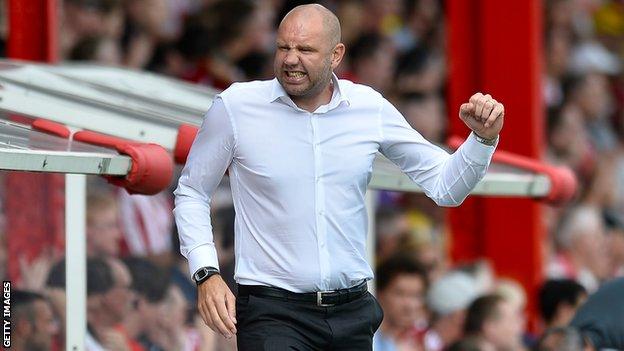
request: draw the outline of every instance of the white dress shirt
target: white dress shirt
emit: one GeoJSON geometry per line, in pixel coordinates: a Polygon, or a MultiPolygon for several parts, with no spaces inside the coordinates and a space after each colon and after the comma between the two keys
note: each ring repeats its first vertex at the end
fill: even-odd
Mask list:
{"type": "Polygon", "coordinates": [[[331,101],[311,113],[297,107],[276,79],[234,84],[216,97],[204,120],[192,147],[175,192],[175,216],[181,243],[181,253],[188,259],[191,273],[204,266],[218,267],[217,253],[214,245],[210,217],[210,199],[224,174],[228,169],[236,214],[235,227],[235,279],[239,284],[275,286],[296,292],[306,292],[347,288],[374,276],[366,258],[367,212],[365,206],[365,193],[370,180],[375,153],[380,152],[397,165],[439,205],[458,206],[485,174],[495,147],[483,145],[472,136],[452,155],[425,140],[386,99],[369,87],[338,79],[333,76],[334,91],[331,101]]]}

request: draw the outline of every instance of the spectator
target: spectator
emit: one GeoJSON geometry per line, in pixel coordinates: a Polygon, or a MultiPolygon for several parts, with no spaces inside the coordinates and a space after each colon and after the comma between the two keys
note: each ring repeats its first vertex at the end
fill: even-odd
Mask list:
{"type": "MultiPolygon", "coordinates": [[[[165,298],[160,307],[158,318],[160,326],[161,346],[162,350],[196,350],[205,342],[214,342],[214,340],[203,340],[198,332],[194,327],[193,322],[195,321],[194,304],[190,306],[178,286],[174,285],[170,285],[165,298]]],[[[150,350],[154,349],[153,346],[150,350]]]]}
{"type": "Polygon", "coordinates": [[[87,194],[87,221],[86,225],[87,245],[87,257],[113,257],[119,254],[120,241],[122,236],[118,223],[118,209],[116,201],[113,194],[107,190],[99,189],[94,189],[87,194]]]}
{"type": "Polygon", "coordinates": [[[146,350],[167,350],[167,348],[173,341],[168,338],[169,335],[163,331],[161,312],[168,290],[171,284],[169,277],[164,270],[145,259],[136,257],[130,257],[125,260],[131,274],[133,283],[132,288],[136,295],[135,307],[132,313],[125,319],[125,326],[129,336],[140,341],[140,342],[146,350]]]}
{"type": "Polygon", "coordinates": [[[378,298],[384,312],[384,319],[374,338],[374,348],[379,351],[404,349],[417,350],[423,350],[422,339],[426,325],[426,314],[424,300],[427,287],[427,272],[419,263],[409,256],[392,256],[378,266],[376,276],[378,298]]]}
{"type": "Polygon", "coordinates": [[[38,293],[18,290],[11,291],[11,328],[12,333],[11,344],[11,349],[18,351],[43,351],[52,349],[53,341],[53,337],[58,333],[58,326],[53,314],[49,301],[42,295],[38,293]]]}
{"type": "Polygon", "coordinates": [[[194,82],[211,85],[220,89],[224,89],[234,82],[245,80],[246,78],[241,68],[237,66],[238,62],[250,54],[266,49],[271,38],[271,34],[269,25],[273,19],[271,11],[253,2],[245,0],[217,1],[189,19],[187,30],[196,34],[186,37],[195,41],[202,41],[206,44],[196,43],[194,55],[196,59],[196,68],[187,74],[185,78],[194,82]]]}
{"type": "Polygon", "coordinates": [[[544,322],[546,328],[559,327],[564,327],[569,323],[579,307],[584,302],[587,297],[587,293],[584,287],[574,280],[568,279],[552,279],[547,281],[540,287],[538,298],[541,318],[544,322]]]}
{"type": "Polygon", "coordinates": [[[596,161],[595,150],[591,144],[589,135],[585,128],[582,112],[575,104],[566,104],[563,107],[551,110],[548,116],[548,134],[549,150],[548,161],[559,164],[563,164],[574,170],[583,179],[589,178],[589,174],[593,172],[596,161]]]}
{"type": "Polygon", "coordinates": [[[607,76],[598,72],[588,72],[580,75],[574,80],[569,89],[569,93],[570,101],[580,108],[585,124],[593,145],[598,151],[607,152],[613,152],[616,146],[617,140],[614,130],[609,123],[609,119],[614,107],[612,94],[610,94],[608,80],[607,76]]]}
{"type": "Polygon", "coordinates": [[[403,237],[409,235],[410,228],[408,219],[404,211],[398,208],[389,206],[383,206],[385,207],[380,207],[376,214],[376,218],[375,222],[376,228],[376,238],[377,242],[376,247],[376,259],[381,262],[382,261],[396,253],[399,248],[399,243],[403,237]]]}
{"type": "Polygon", "coordinates": [[[559,229],[555,235],[555,240],[559,250],[558,254],[548,267],[548,277],[553,278],[568,278],[577,280],[590,292],[595,291],[602,280],[607,278],[609,269],[609,260],[603,220],[598,208],[591,206],[579,206],[571,210],[563,220],[559,229]]]}
{"type": "Polygon", "coordinates": [[[61,57],[68,57],[69,53],[75,45],[86,37],[90,37],[104,35],[110,33],[110,28],[108,20],[120,7],[120,0],[67,0],[62,2],[62,6],[59,35],[60,43],[61,57]]]}
{"type": "Polygon", "coordinates": [[[446,76],[446,71],[444,58],[437,52],[428,50],[423,47],[416,47],[402,55],[398,61],[396,75],[395,88],[398,95],[405,96],[412,94],[420,94],[424,95],[440,93],[444,86],[444,80],[446,76]]]}
{"type": "Polygon", "coordinates": [[[505,300],[502,296],[494,294],[489,294],[478,298],[472,302],[467,311],[464,331],[467,336],[473,336],[479,338],[496,350],[506,351],[523,350],[522,342],[523,320],[518,317],[517,311],[515,311],[511,302],[505,300]]]}
{"type": "Polygon", "coordinates": [[[85,341],[85,346],[87,351],[112,350],[124,350],[128,348],[132,350],[139,350],[122,327],[122,323],[131,310],[132,298],[132,293],[130,289],[131,277],[125,265],[120,261],[114,258],[103,259],[99,258],[88,258],[87,263],[87,333],[85,341]]]}
{"type": "Polygon", "coordinates": [[[65,343],[66,314],[67,306],[66,297],[65,262],[64,258],[53,264],[49,272],[45,284],[45,294],[49,300],[56,320],[58,321],[59,331],[56,336],[56,344],[59,345],[59,349],[65,349],[65,343]]]}
{"type": "Polygon", "coordinates": [[[449,272],[433,283],[427,294],[427,305],[431,314],[430,328],[425,335],[425,350],[430,351],[435,351],[442,350],[457,341],[462,337],[462,331],[466,314],[466,310],[471,302],[478,296],[478,289],[473,278],[466,273],[458,272],[449,272]]]}
{"type": "Polygon", "coordinates": [[[438,144],[443,144],[446,133],[446,115],[442,99],[438,96],[434,94],[410,94],[404,100],[400,107],[401,111],[410,125],[428,140],[438,144]]]}
{"type": "Polygon", "coordinates": [[[395,51],[394,47],[389,39],[375,32],[371,32],[363,35],[356,41],[347,54],[351,69],[351,76],[347,77],[355,82],[369,86],[382,93],[386,93],[390,89],[395,66],[395,51]]]}
{"type": "Polygon", "coordinates": [[[100,64],[110,66],[117,66],[121,64],[121,50],[117,42],[110,37],[96,36],[84,38],[76,43],[69,54],[69,59],[76,61],[91,61],[100,64]]]}

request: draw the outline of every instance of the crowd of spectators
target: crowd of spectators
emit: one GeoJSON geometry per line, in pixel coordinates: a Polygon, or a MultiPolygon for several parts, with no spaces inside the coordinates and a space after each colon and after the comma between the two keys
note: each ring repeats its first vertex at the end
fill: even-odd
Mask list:
{"type": "MultiPolygon", "coordinates": [[[[522,350],[534,347],[543,330],[549,328],[540,345],[547,345],[550,337],[581,338],[565,327],[585,298],[610,278],[624,275],[624,63],[624,2],[613,0],[544,0],[544,52],[543,93],[546,111],[546,161],[570,167],[580,179],[581,189],[573,205],[562,208],[543,208],[548,230],[546,278],[538,296],[528,296],[518,283],[497,277],[486,259],[454,267],[445,253],[449,233],[444,221],[444,211],[419,194],[381,193],[376,218],[376,293],[386,315],[375,339],[375,350],[522,350]],[[529,333],[525,308],[527,299],[539,301],[541,324],[529,333]]],[[[172,195],[170,191],[153,197],[130,195],[95,179],[88,184],[87,237],[87,270],[88,350],[235,350],[235,342],[217,336],[204,325],[196,310],[196,294],[185,260],[180,256],[172,216],[172,195]]],[[[237,81],[272,78],[271,64],[277,21],[292,7],[306,2],[285,0],[63,0],[60,13],[59,47],[61,60],[84,61],[150,71],[222,89],[237,81]]],[[[320,0],[340,18],[347,55],[336,75],[374,87],[394,103],[414,128],[432,142],[440,144],[447,138],[444,88],[446,83],[446,27],[442,0],[320,0]]],[[[59,350],[64,348],[65,309],[64,259],[45,252],[33,261],[18,260],[23,275],[14,292],[15,350],[59,350]]],[[[234,212],[226,179],[212,200],[213,221],[222,274],[234,292],[233,271],[234,212]]],[[[3,233],[0,237],[0,276],[5,277],[6,257],[3,233]]]]}

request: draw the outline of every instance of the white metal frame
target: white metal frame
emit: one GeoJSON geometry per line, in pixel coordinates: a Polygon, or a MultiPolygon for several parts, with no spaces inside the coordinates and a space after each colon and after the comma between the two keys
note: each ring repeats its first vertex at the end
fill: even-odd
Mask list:
{"type": "Polygon", "coordinates": [[[0,169],[19,171],[50,172],[102,175],[107,175],[120,176],[125,175],[129,172],[131,165],[131,159],[127,156],[112,154],[103,154],[79,152],[35,150],[11,149],[4,149],[0,148],[0,169]]]}
{"type": "Polygon", "coordinates": [[[84,349],[87,323],[86,314],[86,237],[85,233],[86,227],[86,176],[81,174],[65,174],[65,194],[66,258],[65,264],[66,280],[66,350],[76,351],[84,349]]]}

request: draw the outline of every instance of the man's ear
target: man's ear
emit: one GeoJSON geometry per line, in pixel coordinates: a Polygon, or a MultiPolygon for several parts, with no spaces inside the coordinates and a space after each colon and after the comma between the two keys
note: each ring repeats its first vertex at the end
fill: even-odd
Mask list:
{"type": "Polygon", "coordinates": [[[345,46],[343,43],[339,43],[333,48],[332,55],[332,60],[331,65],[332,69],[335,69],[339,65],[343,58],[346,50],[345,46]]]}

